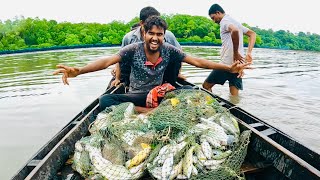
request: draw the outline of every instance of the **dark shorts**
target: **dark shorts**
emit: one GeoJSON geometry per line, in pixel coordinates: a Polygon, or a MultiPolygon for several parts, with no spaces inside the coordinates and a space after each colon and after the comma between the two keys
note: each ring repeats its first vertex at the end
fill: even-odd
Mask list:
{"type": "Polygon", "coordinates": [[[238,74],[220,70],[213,70],[209,75],[205,81],[206,82],[212,84],[219,84],[223,85],[228,79],[229,83],[229,87],[231,86],[235,86],[237,89],[242,90],[243,90],[243,87],[242,78],[237,78],[238,74]]]}

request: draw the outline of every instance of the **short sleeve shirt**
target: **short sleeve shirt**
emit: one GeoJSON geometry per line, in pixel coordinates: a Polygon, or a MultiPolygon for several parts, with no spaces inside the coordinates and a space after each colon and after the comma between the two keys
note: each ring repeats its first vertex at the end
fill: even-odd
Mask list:
{"type": "Polygon", "coordinates": [[[153,67],[153,66],[146,65],[147,60],[146,55],[144,49],[144,42],[140,42],[138,43],[134,43],[126,46],[119,51],[118,54],[121,58],[120,63],[124,63],[131,67],[130,78],[129,76],[130,81],[129,92],[133,93],[148,92],[155,87],[162,84],[164,72],[168,66],[169,62],[174,61],[181,63],[186,55],[179,49],[171,45],[172,44],[164,43],[160,48],[160,57],[162,60],[160,63],[153,67]]]}
{"type": "MultiPolygon", "coordinates": [[[[143,38],[141,34],[141,26],[140,26],[135,29],[131,31],[125,35],[122,41],[121,47],[124,47],[130,44],[134,43],[143,42],[143,38]]],[[[127,86],[129,83],[129,75],[131,71],[130,66],[128,66],[125,62],[121,62],[120,65],[121,72],[120,81],[125,83],[127,86]]],[[[181,49],[181,47],[177,40],[176,39],[173,33],[168,30],[166,30],[164,37],[165,42],[166,42],[178,48],[179,49],[181,49]]]]}
{"type": "Polygon", "coordinates": [[[228,29],[231,24],[238,28],[239,30],[239,45],[238,50],[241,55],[244,56],[243,38],[243,34],[247,33],[249,29],[245,27],[240,23],[235,20],[228,15],[226,14],[222,19],[220,23],[220,34],[222,42],[221,55],[221,62],[224,64],[231,65],[233,62],[233,44],[232,40],[231,33],[228,29]]]}

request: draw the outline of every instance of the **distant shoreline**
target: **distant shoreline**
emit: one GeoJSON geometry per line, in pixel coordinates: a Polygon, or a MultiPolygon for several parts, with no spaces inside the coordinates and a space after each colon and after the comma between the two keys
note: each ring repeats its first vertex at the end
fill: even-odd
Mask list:
{"type": "MultiPolygon", "coordinates": [[[[36,52],[47,51],[55,50],[72,49],[85,48],[104,47],[118,47],[122,45],[118,44],[92,44],[90,45],[82,45],[64,46],[55,46],[43,48],[30,48],[18,50],[8,50],[0,51],[0,55],[16,54],[32,52],[36,52]]],[[[220,46],[220,45],[212,43],[204,43],[186,42],[178,42],[183,46],[220,46]]]]}
{"type": "MultiPolygon", "coordinates": [[[[91,44],[87,45],[81,45],[63,46],[56,46],[41,48],[29,48],[18,50],[8,50],[0,51],[0,56],[3,55],[17,54],[33,52],[40,52],[44,51],[61,50],[70,49],[89,48],[108,47],[118,47],[122,45],[120,44],[91,44]]],[[[219,44],[211,43],[193,42],[179,42],[181,46],[220,46],[218,47],[222,46],[219,44]]],[[[285,48],[279,48],[261,47],[254,47],[256,48],[275,49],[285,50],[289,50],[291,49],[285,48]]],[[[304,51],[309,51],[307,50],[301,50],[304,51]]],[[[247,47],[246,44],[245,47],[247,47]]]]}

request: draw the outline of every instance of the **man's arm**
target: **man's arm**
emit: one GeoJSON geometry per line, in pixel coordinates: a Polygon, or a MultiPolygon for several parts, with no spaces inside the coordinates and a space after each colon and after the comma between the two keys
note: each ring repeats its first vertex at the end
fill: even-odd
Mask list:
{"type": "Polygon", "coordinates": [[[115,79],[111,82],[111,86],[117,86],[120,82],[121,75],[120,64],[118,63],[117,62],[113,70],[115,71],[115,79]]]}
{"type": "Polygon", "coordinates": [[[120,62],[121,58],[119,55],[112,55],[114,56],[106,57],[102,58],[91,63],[86,65],[86,66],[80,68],[76,67],[72,67],[61,65],[57,65],[58,70],[57,70],[52,74],[56,75],[59,74],[63,74],[62,79],[64,84],[70,85],[69,84],[67,78],[71,77],[75,77],[81,74],[97,71],[104,69],[116,63],[120,62]]]}
{"type": "Polygon", "coordinates": [[[208,69],[212,69],[223,70],[228,71],[232,73],[239,73],[238,77],[242,77],[244,75],[243,72],[244,69],[252,69],[252,67],[249,67],[250,63],[248,63],[240,64],[239,61],[236,62],[231,65],[231,66],[223,64],[210,61],[200,58],[193,57],[188,55],[186,55],[183,60],[185,62],[191,65],[202,68],[208,69]]]}
{"type": "Polygon", "coordinates": [[[221,70],[230,71],[230,66],[224,64],[218,63],[217,63],[200,58],[189,56],[191,55],[186,55],[184,59],[183,58],[183,62],[185,62],[189,64],[200,68],[211,69],[217,69],[221,70]]]}
{"type": "Polygon", "coordinates": [[[244,33],[249,37],[248,46],[248,47],[246,55],[246,61],[248,62],[252,62],[252,57],[251,53],[253,49],[256,39],[256,33],[252,30],[249,29],[247,32],[248,33],[244,33]]]}
{"type": "MultiPolygon", "coordinates": [[[[112,70],[111,73],[114,77],[114,79],[111,83],[111,86],[115,86],[119,84],[120,83],[121,73],[120,66],[118,62],[112,70]]],[[[130,35],[128,34],[131,32],[128,33],[123,37],[121,47],[122,48],[129,44],[130,44],[130,38],[129,40],[130,35]]]]}
{"type": "Polygon", "coordinates": [[[239,61],[242,63],[244,62],[244,59],[240,54],[238,50],[239,50],[239,29],[235,26],[232,24],[231,23],[228,27],[229,32],[230,30],[233,46],[234,62],[239,61]]]}

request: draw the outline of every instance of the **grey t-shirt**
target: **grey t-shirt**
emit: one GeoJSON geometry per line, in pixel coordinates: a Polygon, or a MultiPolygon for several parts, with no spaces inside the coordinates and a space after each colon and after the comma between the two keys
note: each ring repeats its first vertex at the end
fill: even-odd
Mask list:
{"type": "Polygon", "coordinates": [[[148,92],[155,87],[162,84],[163,78],[164,73],[170,61],[175,61],[181,63],[186,55],[179,49],[171,45],[172,44],[164,43],[160,48],[160,57],[162,60],[159,64],[153,67],[146,64],[147,59],[145,54],[144,47],[144,42],[138,42],[140,43],[135,43],[128,45],[123,48],[119,50],[118,54],[121,58],[121,63],[123,62],[131,67],[130,78],[129,76],[130,81],[129,92],[133,93],[148,92]]]}
{"type": "Polygon", "coordinates": [[[232,40],[231,33],[228,28],[231,24],[238,28],[239,30],[239,43],[238,52],[243,56],[244,56],[243,39],[243,34],[247,33],[248,32],[248,28],[244,27],[243,25],[232,18],[228,15],[226,14],[222,19],[220,23],[220,34],[222,42],[221,54],[221,63],[225,64],[230,65],[233,63],[233,44],[232,40]]]}
{"type": "MultiPolygon", "coordinates": [[[[141,26],[140,26],[135,29],[131,31],[125,35],[122,41],[122,43],[121,47],[123,47],[130,44],[138,42],[143,42],[143,37],[141,35],[141,26]]],[[[180,49],[182,48],[176,39],[174,35],[171,31],[167,30],[166,31],[164,36],[165,42],[166,42],[180,49]]]]}

